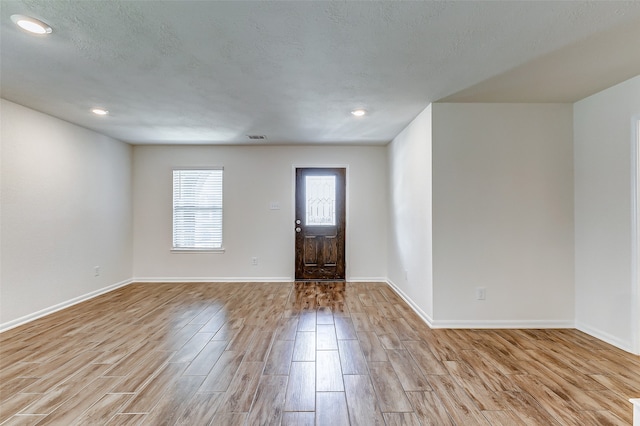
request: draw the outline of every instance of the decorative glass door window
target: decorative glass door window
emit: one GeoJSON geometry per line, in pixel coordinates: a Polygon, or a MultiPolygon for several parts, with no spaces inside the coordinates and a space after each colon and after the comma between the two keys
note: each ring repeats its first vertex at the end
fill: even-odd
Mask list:
{"type": "Polygon", "coordinates": [[[336,221],[335,207],[336,205],[336,180],[335,176],[305,176],[305,183],[306,205],[306,217],[305,226],[336,226],[336,221]]]}

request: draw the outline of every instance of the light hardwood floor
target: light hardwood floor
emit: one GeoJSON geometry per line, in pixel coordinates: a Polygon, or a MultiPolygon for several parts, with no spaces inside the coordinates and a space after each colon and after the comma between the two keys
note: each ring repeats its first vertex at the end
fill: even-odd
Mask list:
{"type": "Polygon", "coordinates": [[[430,330],[385,283],[187,283],[183,284],[134,284],[0,334],[0,423],[8,425],[208,425],[548,425],[586,425],[631,424],[632,409],[627,399],[640,396],[640,359],[575,330],[430,330]]]}

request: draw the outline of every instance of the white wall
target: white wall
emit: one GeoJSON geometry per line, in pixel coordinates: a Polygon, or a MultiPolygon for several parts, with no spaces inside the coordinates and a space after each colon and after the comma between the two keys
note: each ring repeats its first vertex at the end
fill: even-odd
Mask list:
{"type": "Polygon", "coordinates": [[[433,256],[434,326],[490,327],[511,326],[573,326],[574,316],[573,228],[572,106],[566,104],[435,104],[433,108],[433,256]],[[476,301],[475,292],[476,287],[486,287],[486,301],[476,301]]]}
{"type": "Polygon", "coordinates": [[[294,275],[294,223],[293,210],[294,166],[347,166],[347,278],[352,280],[361,279],[382,279],[386,276],[387,168],[385,147],[351,147],[329,146],[322,147],[266,146],[135,146],[134,152],[134,277],[138,280],[214,279],[219,280],[292,280],[294,275]],[[223,239],[224,253],[172,253],[172,198],[171,175],[172,167],[224,166],[224,212],[223,239]],[[281,210],[269,210],[270,201],[279,201],[281,210]],[[252,266],[250,261],[253,256],[259,257],[259,266],[252,266]]]}
{"type": "Polygon", "coordinates": [[[575,202],[575,228],[576,324],[578,328],[627,350],[640,353],[640,346],[638,334],[638,283],[632,281],[632,218],[632,116],[640,114],[640,80],[639,76],[580,101],[574,105],[575,202]]]}
{"type": "Polygon", "coordinates": [[[293,271],[293,166],[348,166],[347,279],[380,280],[388,277],[435,327],[576,326],[582,330],[629,351],[640,352],[640,289],[632,274],[632,148],[632,117],[640,117],[640,76],[572,105],[546,104],[431,104],[388,147],[290,146],[131,146],[7,101],[1,100],[0,330],[135,278],[142,279],[292,280],[293,271]],[[171,254],[171,171],[174,166],[225,166],[225,254],[171,254]],[[475,301],[475,288],[486,287],[487,301],[475,301]],[[281,210],[269,210],[269,201],[279,201],[281,210]],[[251,256],[259,257],[259,266],[250,266],[251,256]],[[95,265],[101,266],[101,276],[94,277],[95,265]]]}
{"type": "Polygon", "coordinates": [[[76,298],[80,298],[125,281],[132,276],[132,257],[131,146],[7,101],[1,99],[1,222],[0,329],[7,328],[76,298]],[[101,266],[101,276],[94,277],[94,266],[101,266]]]}
{"type": "Polygon", "coordinates": [[[430,105],[414,119],[388,146],[389,176],[390,195],[388,273],[389,280],[405,295],[428,322],[432,321],[433,314],[432,261],[432,241],[431,146],[431,117],[432,109],[430,105]]]}

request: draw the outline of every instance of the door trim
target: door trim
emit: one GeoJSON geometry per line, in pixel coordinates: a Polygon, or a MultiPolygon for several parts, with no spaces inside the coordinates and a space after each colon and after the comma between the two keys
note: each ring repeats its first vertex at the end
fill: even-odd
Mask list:
{"type": "MultiPolygon", "coordinates": [[[[350,169],[348,164],[340,163],[322,163],[318,164],[300,163],[294,163],[291,169],[291,197],[290,224],[294,223],[296,215],[296,168],[341,168],[345,169],[345,227],[345,281],[349,281],[351,276],[350,271],[349,262],[351,250],[350,211],[350,169]]],[[[295,253],[295,236],[293,232],[290,232],[290,249],[289,253],[295,253]]],[[[291,268],[293,280],[295,281],[295,258],[291,258],[291,268]]]]}

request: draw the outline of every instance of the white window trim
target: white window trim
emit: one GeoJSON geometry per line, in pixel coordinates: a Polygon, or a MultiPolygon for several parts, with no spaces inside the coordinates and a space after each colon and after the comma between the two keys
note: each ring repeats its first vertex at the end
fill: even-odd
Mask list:
{"type": "Polygon", "coordinates": [[[218,248],[171,248],[170,252],[174,254],[197,253],[213,253],[220,254],[224,253],[226,249],[223,247],[218,248]]]}

